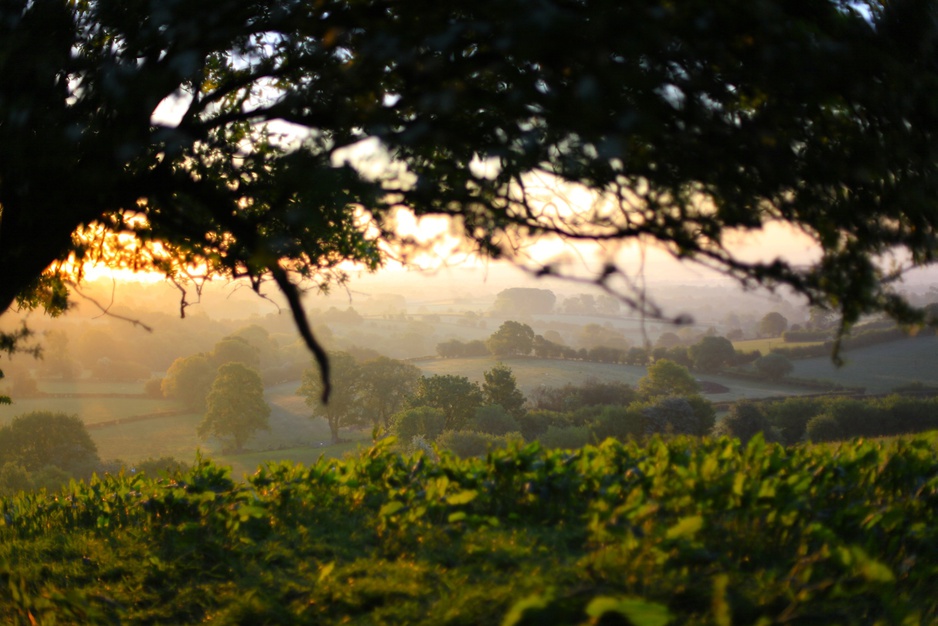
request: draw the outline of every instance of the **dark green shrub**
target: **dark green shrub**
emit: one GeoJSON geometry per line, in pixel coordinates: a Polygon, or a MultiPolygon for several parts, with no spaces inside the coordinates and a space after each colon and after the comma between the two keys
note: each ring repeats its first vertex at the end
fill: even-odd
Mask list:
{"type": "Polygon", "coordinates": [[[756,434],[761,433],[766,441],[774,441],[778,438],[770,421],[762,410],[761,406],[750,402],[738,402],[732,405],[727,415],[713,426],[713,436],[724,436],[738,438],[744,444],[753,438],[756,434]]]}
{"type": "Polygon", "coordinates": [[[569,415],[565,413],[543,409],[535,409],[528,412],[517,420],[519,425],[520,431],[526,441],[533,441],[548,430],[549,426],[564,426],[569,425],[570,421],[569,415]]]}
{"type": "Polygon", "coordinates": [[[808,423],[806,429],[806,434],[808,439],[813,442],[831,442],[844,440],[846,437],[844,430],[835,416],[828,413],[822,413],[812,418],[808,423]]]}
{"type": "Polygon", "coordinates": [[[794,367],[790,360],[784,355],[776,353],[771,353],[755,360],[754,366],[759,373],[769,380],[780,380],[792,372],[794,367]]]}
{"type": "Polygon", "coordinates": [[[157,458],[149,458],[134,464],[132,470],[137,473],[144,473],[150,476],[171,475],[188,471],[189,467],[187,463],[182,462],[171,456],[164,456],[157,458]]]}
{"type": "Polygon", "coordinates": [[[408,445],[414,436],[422,436],[430,440],[436,440],[443,431],[445,422],[445,414],[442,409],[426,406],[422,406],[402,411],[391,417],[391,432],[402,445],[408,445]]]}
{"type": "Polygon", "coordinates": [[[839,397],[830,399],[825,402],[824,412],[834,417],[842,430],[844,438],[863,437],[875,437],[890,434],[886,422],[886,413],[878,406],[868,400],[863,400],[839,397]]]}
{"type": "Polygon", "coordinates": [[[476,411],[474,419],[470,423],[469,429],[479,432],[495,435],[504,435],[510,432],[521,432],[521,427],[517,420],[511,415],[501,406],[496,404],[479,407],[476,411]]]}
{"type": "Polygon", "coordinates": [[[823,401],[819,399],[798,397],[793,397],[778,402],[774,402],[762,405],[764,412],[773,426],[783,445],[793,445],[805,439],[805,432],[808,421],[823,410],[823,401]]]}
{"type": "Polygon", "coordinates": [[[18,493],[32,490],[33,484],[28,472],[23,466],[11,461],[7,461],[0,468],[0,495],[5,496],[10,496],[18,493]]]}
{"type": "Polygon", "coordinates": [[[585,426],[580,426],[560,427],[551,426],[538,440],[544,448],[573,449],[579,449],[586,445],[590,442],[590,429],[585,426]]]}
{"type": "Polygon", "coordinates": [[[491,449],[507,447],[508,443],[513,437],[507,436],[498,436],[472,431],[454,431],[450,430],[443,433],[438,437],[437,442],[440,448],[447,450],[461,458],[466,458],[483,456],[491,449]]]}
{"type": "Polygon", "coordinates": [[[693,407],[687,399],[683,397],[672,396],[661,398],[651,404],[644,405],[641,410],[644,417],[644,434],[648,435],[659,434],[682,434],[695,435],[700,433],[700,420],[695,412],[693,407]]]}
{"type": "Polygon", "coordinates": [[[711,432],[714,426],[716,417],[716,412],[711,402],[705,398],[699,395],[684,396],[684,398],[691,407],[697,420],[696,432],[692,434],[700,436],[706,436],[711,432]]]}
{"type": "Polygon", "coordinates": [[[605,406],[591,426],[594,440],[600,442],[608,438],[613,438],[622,441],[632,438],[640,437],[643,433],[644,417],[639,405],[634,405],[630,407],[614,406],[605,406]]]}

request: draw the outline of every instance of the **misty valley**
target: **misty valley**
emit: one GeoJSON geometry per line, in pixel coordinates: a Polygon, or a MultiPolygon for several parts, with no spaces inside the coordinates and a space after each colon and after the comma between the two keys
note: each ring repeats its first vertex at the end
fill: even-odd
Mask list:
{"type": "MultiPolygon", "coordinates": [[[[729,610],[744,624],[768,615],[841,614],[843,597],[863,598],[875,613],[917,618],[935,610],[924,572],[935,536],[931,501],[938,497],[934,450],[938,424],[938,340],[933,331],[870,318],[855,326],[839,348],[847,366],[832,365],[833,318],[778,296],[743,294],[719,284],[661,287],[662,302],[687,318],[683,325],[638,317],[609,296],[574,291],[564,283],[459,282],[412,277],[359,282],[358,291],[311,296],[306,301],[313,328],[330,352],[332,395],[324,406],[319,372],[289,319],[274,302],[245,298],[237,288],[209,289],[181,320],[166,285],[118,284],[106,315],[99,305],[116,285],[101,281],[84,287],[88,301],[58,320],[28,319],[42,345],[41,358],[19,353],[4,364],[3,391],[13,402],[0,408],[0,515],[18,566],[0,572],[19,592],[2,606],[21,621],[59,616],[82,623],[219,621],[223,623],[332,623],[355,615],[370,622],[448,623],[448,605],[475,623],[592,623],[728,623],[729,610]],[[24,559],[41,563],[60,550],[75,551],[81,571],[68,574],[70,559],[52,558],[78,595],[30,585],[24,559]],[[246,597],[223,588],[226,580],[252,592],[246,597]],[[57,528],[65,539],[54,540],[42,528],[57,528]],[[562,589],[592,589],[582,598],[562,589]]],[[[925,284],[908,296],[928,306],[938,292],[925,284]]]]}

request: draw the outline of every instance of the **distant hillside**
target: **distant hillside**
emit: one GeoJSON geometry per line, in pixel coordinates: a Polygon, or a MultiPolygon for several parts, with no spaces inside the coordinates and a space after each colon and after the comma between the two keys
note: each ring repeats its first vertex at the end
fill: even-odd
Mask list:
{"type": "Polygon", "coordinates": [[[828,357],[792,361],[795,367],[792,375],[799,378],[827,379],[842,384],[865,387],[868,393],[881,393],[891,391],[897,386],[920,382],[926,385],[938,385],[938,336],[905,339],[854,350],[841,354],[846,364],[838,369],[828,357]]]}

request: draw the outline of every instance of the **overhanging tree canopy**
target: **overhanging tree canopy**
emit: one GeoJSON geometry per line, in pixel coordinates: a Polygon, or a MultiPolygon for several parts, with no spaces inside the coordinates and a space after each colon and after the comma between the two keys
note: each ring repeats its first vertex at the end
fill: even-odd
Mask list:
{"type": "MultiPolygon", "coordinates": [[[[748,284],[788,285],[817,305],[838,308],[848,324],[867,311],[880,310],[905,319],[915,315],[891,289],[892,272],[877,265],[877,257],[898,248],[913,266],[934,262],[938,92],[933,3],[926,0],[858,3],[838,0],[635,2],[616,0],[458,0],[419,6],[387,1],[217,0],[210,4],[180,0],[3,0],[0,4],[0,312],[16,304],[62,310],[66,293],[59,263],[70,256],[143,269],[158,269],[181,282],[188,264],[201,264],[213,275],[275,281],[288,299],[302,334],[325,367],[327,361],[301,313],[298,283],[336,278],[346,260],[377,268],[388,251],[409,243],[393,230],[393,209],[453,216],[463,225],[466,240],[491,256],[510,256],[522,236],[548,233],[572,240],[655,241],[676,256],[714,267],[748,284]],[[758,230],[771,221],[791,224],[816,241],[823,255],[811,266],[741,260],[724,243],[732,232],[758,230]],[[591,206],[562,207],[546,203],[533,176],[585,186],[597,195],[591,206]],[[360,172],[339,159],[343,149],[376,139],[394,165],[380,172],[360,172]],[[275,120],[305,133],[302,145],[278,139],[275,120]],[[180,107],[172,123],[153,113],[162,102],[180,107]]],[[[619,269],[612,263],[596,280],[615,288],[619,269]]]]}

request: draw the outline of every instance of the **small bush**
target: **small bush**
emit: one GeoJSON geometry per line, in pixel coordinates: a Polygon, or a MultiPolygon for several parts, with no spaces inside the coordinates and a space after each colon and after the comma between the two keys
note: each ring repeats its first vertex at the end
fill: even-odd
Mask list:
{"type": "Polygon", "coordinates": [[[559,427],[551,426],[538,440],[544,448],[577,449],[581,448],[590,442],[590,429],[586,426],[581,426],[559,427]]]}
{"type": "Polygon", "coordinates": [[[790,374],[793,371],[794,367],[790,360],[784,355],[776,353],[771,353],[755,360],[754,366],[761,375],[770,380],[779,380],[790,374]]]}
{"type": "Polygon", "coordinates": [[[482,456],[492,449],[499,448],[506,448],[510,440],[520,439],[520,433],[516,436],[509,435],[499,436],[473,431],[451,431],[443,432],[436,441],[440,447],[449,451],[461,458],[466,458],[482,456]]]}
{"type": "Polygon", "coordinates": [[[823,413],[812,418],[808,423],[806,429],[806,433],[809,440],[813,442],[827,442],[840,441],[846,438],[844,430],[835,416],[828,413],[823,413]]]}
{"type": "Polygon", "coordinates": [[[510,432],[521,432],[521,427],[517,420],[511,415],[500,405],[488,405],[477,408],[474,419],[470,423],[469,429],[479,432],[495,435],[504,435],[510,432]]]}
{"type": "Polygon", "coordinates": [[[604,407],[592,425],[592,431],[594,439],[599,442],[609,438],[613,438],[622,441],[632,438],[640,437],[643,433],[644,417],[637,404],[631,407],[611,406],[604,407]]]}
{"type": "Polygon", "coordinates": [[[189,467],[186,463],[182,462],[171,456],[165,456],[157,458],[149,458],[134,464],[132,468],[135,472],[142,473],[155,477],[166,474],[171,475],[188,471],[189,467]]]}
{"type": "Polygon", "coordinates": [[[399,442],[410,442],[414,436],[422,436],[432,441],[438,438],[443,431],[445,422],[445,413],[440,409],[432,407],[422,406],[399,412],[391,417],[391,433],[397,437],[399,442]]]}
{"type": "Polygon", "coordinates": [[[541,409],[535,409],[528,412],[517,420],[522,435],[526,441],[533,441],[546,432],[550,426],[562,426],[569,425],[569,418],[568,414],[556,411],[541,409]]]}
{"type": "Polygon", "coordinates": [[[823,401],[818,399],[794,397],[777,402],[762,405],[763,410],[779,437],[782,444],[789,446],[804,440],[805,436],[807,423],[815,416],[823,411],[823,401]]]}
{"type": "Polygon", "coordinates": [[[29,491],[33,488],[33,484],[28,472],[23,466],[11,461],[7,461],[0,468],[0,495],[5,496],[11,496],[21,492],[29,491]]]}
{"type": "Polygon", "coordinates": [[[665,397],[652,404],[643,406],[642,411],[644,418],[644,431],[645,435],[664,434],[682,434],[695,435],[700,433],[700,421],[693,407],[685,397],[665,397]]]}
{"type": "Polygon", "coordinates": [[[766,441],[775,441],[780,439],[768,418],[760,406],[749,402],[738,402],[731,407],[729,413],[713,427],[713,436],[726,436],[740,439],[743,444],[748,443],[756,434],[761,433],[766,441]]]}

